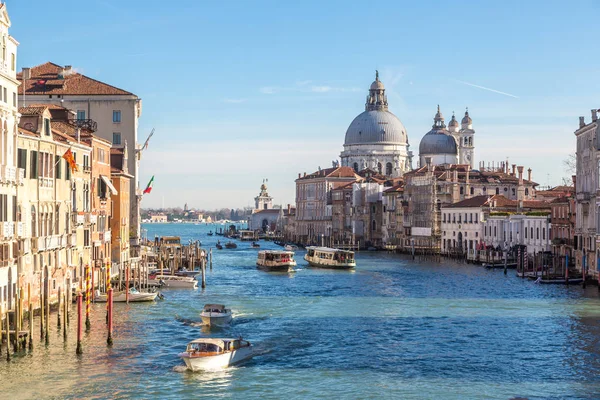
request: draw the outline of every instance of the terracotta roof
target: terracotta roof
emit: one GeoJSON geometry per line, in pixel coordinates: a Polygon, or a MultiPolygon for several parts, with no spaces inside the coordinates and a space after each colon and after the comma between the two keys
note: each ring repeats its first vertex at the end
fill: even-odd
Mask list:
{"type": "Polygon", "coordinates": [[[27,136],[36,137],[40,137],[40,135],[32,131],[25,129],[21,127],[18,127],[18,133],[27,136]]]}
{"type": "Polygon", "coordinates": [[[400,192],[404,192],[404,183],[402,183],[393,186],[385,190],[384,193],[391,193],[400,192]]]}
{"type": "Polygon", "coordinates": [[[48,107],[44,105],[29,105],[31,106],[24,107],[20,107],[19,109],[19,113],[24,116],[28,116],[39,115],[43,113],[48,107]]]}
{"type": "MultiPolygon", "coordinates": [[[[481,207],[487,204],[492,198],[491,196],[483,195],[479,195],[445,206],[444,208],[458,208],[477,207],[481,207]]],[[[493,196],[496,198],[502,197],[504,199],[509,200],[501,196],[493,196]]]]}
{"type": "MultiPolygon", "coordinates": [[[[53,94],[70,95],[135,95],[132,93],[99,81],[76,72],[65,73],[65,68],[56,64],[49,62],[30,68],[30,76],[25,85],[25,92],[29,95],[49,95],[53,94]],[[59,74],[64,74],[63,78],[59,77],[59,74]]],[[[22,80],[22,72],[17,74],[17,79],[22,80]]],[[[19,88],[19,93],[22,93],[23,89],[19,88]]]]}
{"type": "Polygon", "coordinates": [[[360,178],[354,171],[351,167],[343,166],[341,167],[335,167],[323,169],[299,178],[297,180],[311,179],[323,177],[338,178],[360,178]]]}
{"type": "Polygon", "coordinates": [[[264,209],[256,212],[253,214],[270,213],[280,213],[280,209],[268,209],[264,210],[264,209]]]}

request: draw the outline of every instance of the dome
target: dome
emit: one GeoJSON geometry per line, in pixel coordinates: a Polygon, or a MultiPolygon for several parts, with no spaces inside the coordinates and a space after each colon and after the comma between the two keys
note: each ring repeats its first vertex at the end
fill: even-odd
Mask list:
{"type": "Polygon", "coordinates": [[[451,136],[443,131],[439,130],[432,130],[425,135],[422,139],[419,146],[419,151],[420,155],[429,154],[451,154],[455,155],[458,153],[455,139],[451,136]]]}
{"type": "Polygon", "coordinates": [[[458,127],[459,125],[457,120],[456,119],[454,114],[453,113],[452,118],[448,125],[449,128],[458,127]]]}
{"type": "Polygon", "coordinates": [[[469,115],[468,110],[465,113],[465,115],[461,122],[464,125],[468,125],[472,124],[472,120],[469,115]]]}
{"type": "Polygon", "coordinates": [[[384,90],[385,88],[382,82],[377,79],[371,84],[370,89],[373,90],[384,90]]]}
{"type": "Polygon", "coordinates": [[[406,130],[401,121],[392,113],[388,111],[376,110],[370,110],[359,114],[352,122],[347,130],[344,145],[348,145],[368,143],[388,143],[407,144],[406,130]]]}

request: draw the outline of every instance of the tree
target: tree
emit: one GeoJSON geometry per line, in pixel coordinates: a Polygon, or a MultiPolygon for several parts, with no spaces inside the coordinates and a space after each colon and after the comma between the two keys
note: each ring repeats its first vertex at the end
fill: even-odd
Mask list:
{"type": "Polygon", "coordinates": [[[562,184],[566,186],[573,186],[572,175],[576,175],[576,171],[577,161],[576,153],[570,153],[563,161],[563,165],[568,176],[562,178],[562,184]]]}

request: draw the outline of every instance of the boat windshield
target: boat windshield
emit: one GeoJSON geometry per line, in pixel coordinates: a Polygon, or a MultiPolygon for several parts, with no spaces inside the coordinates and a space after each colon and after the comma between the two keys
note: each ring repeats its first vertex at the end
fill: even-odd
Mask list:
{"type": "Polygon", "coordinates": [[[205,353],[209,352],[216,353],[224,351],[221,347],[215,344],[209,343],[192,343],[188,345],[188,351],[190,352],[194,352],[205,353]]]}

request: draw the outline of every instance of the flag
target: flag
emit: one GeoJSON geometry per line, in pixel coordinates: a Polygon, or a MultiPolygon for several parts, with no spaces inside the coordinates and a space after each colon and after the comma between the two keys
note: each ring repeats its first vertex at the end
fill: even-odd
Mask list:
{"type": "Polygon", "coordinates": [[[78,171],[78,168],[72,152],[71,151],[70,147],[63,155],[62,157],[66,160],[72,172],[78,171]]]}
{"type": "Polygon", "coordinates": [[[143,194],[149,194],[151,191],[153,187],[154,176],[153,175],[149,182],[146,188],[143,192],[143,194]]]}
{"type": "Polygon", "coordinates": [[[153,136],[154,132],[154,128],[153,128],[150,134],[146,140],[143,146],[142,145],[142,150],[146,150],[148,147],[150,139],[153,136]]]}

